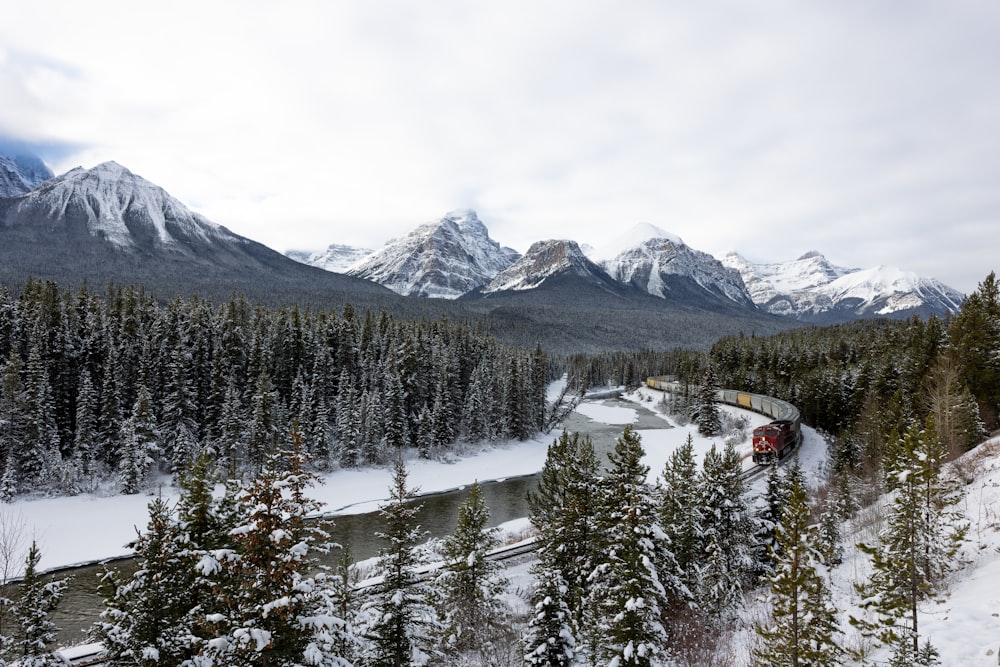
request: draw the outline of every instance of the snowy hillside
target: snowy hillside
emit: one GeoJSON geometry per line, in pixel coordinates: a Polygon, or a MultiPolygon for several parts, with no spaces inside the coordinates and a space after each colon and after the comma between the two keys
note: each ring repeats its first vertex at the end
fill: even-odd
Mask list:
{"type": "Polygon", "coordinates": [[[923,278],[895,267],[882,266],[869,269],[854,269],[835,266],[820,253],[812,251],[792,261],[755,264],[733,251],[722,258],[722,263],[740,273],[754,303],[771,313],[816,322],[849,320],[861,317],[943,314],[956,312],[963,298],[957,291],[932,278],[923,278]]]}
{"type": "MultiPolygon", "coordinates": [[[[928,639],[939,652],[941,665],[959,667],[996,666],[1000,660],[1000,515],[1000,438],[994,437],[949,466],[949,474],[957,474],[965,481],[958,506],[960,518],[968,523],[967,539],[959,557],[959,564],[946,583],[946,590],[939,601],[926,601],[919,606],[919,625],[921,640],[928,639]]],[[[865,581],[871,572],[871,559],[854,546],[859,542],[871,544],[876,538],[881,525],[877,508],[889,502],[885,496],[879,503],[842,527],[842,539],[845,553],[842,563],[829,571],[834,607],[838,610],[843,643],[847,648],[857,648],[866,643],[848,621],[849,616],[862,617],[863,613],[855,586],[865,581]]],[[[738,664],[748,664],[749,648],[754,642],[753,629],[743,628],[732,640],[734,654],[742,654],[738,664]]],[[[868,664],[886,664],[890,656],[887,648],[871,645],[868,664]]],[[[744,618],[748,623],[761,616],[761,607],[754,605],[746,610],[744,618]]]]}
{"type": "Polygon", "coordinates": [[[607,246],[593,251],[591,258],[605,269],[611,277],[620,282],[633,285],[656,297],[669,298],[672,290],[671,277],[689,279],[710,294],[743,306],[753,308],[754,304],[738,271],[727,267],[707,253],[695,250],[686,245],[681,238],[646,223],[641,223],[628,230],[624,235],[607,246]]]}
{"type": "Polygon", "coordinates": [[[450,212],[439,220],[422,225],[407,235],[391,241],[349,270],[348,275],[370,280],[383,285],[399,294],[454,299],[486,283],[518,258],[518,253],[510,248],[505,248],[489,237],[488,230],[473,210],[464,209],[450,212]]]}

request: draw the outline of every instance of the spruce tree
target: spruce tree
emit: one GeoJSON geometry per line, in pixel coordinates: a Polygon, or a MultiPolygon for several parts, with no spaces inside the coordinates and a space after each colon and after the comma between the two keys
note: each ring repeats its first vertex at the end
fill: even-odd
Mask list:
{"type": "Polygon", "coordinates": [[[958,314],[951,323],[948,334],[952,349],[961,366],[964,381],[966,386],[981,403],[988,427],[995,427],[998,421],[997,409],[1000,402],[1000,315],[1000,287],[995,272],[991,272],[979,285],[977,289],[965,299],[958,314]]]}
{"type": "MultiPolygon", "coordinates": [[[[661,615],[666,606],[667,592],[656,565],[663,561],[659,528],[655,523],[655,510],[653,501],[645,486],[648,467],[640,463],[644,453],[639,436],[628,425],[609,456],[610,470],[605,480],[597,521],[599,531],[597,564],[590,577],[591,585],[589,593],[594,609],[599,609],[603,620],[600,645],[588,647],[605,664],[640,667],[654,666],[665,652],[666,634],[661,615]]],[[[678,588],[680,581],[668,582],[671,589],[678,588]]]]}
{"type": "Polygon", "coordinates": [[[869,581],[856,587],[862,598],[861,607],[874,613],[875,618],[852,618],[851,622],[896,650],[901,659],[913,659],[920,654],[919,603],[936,593],[945,575],[956,567],[955,557],[961,545],[967,526],[958,520],[954,507],[958,500],[955,483],[942,477],[941,470],[945,455],[944,446],[930,434],[934,431],[914,425],[888,449],[885,464],[885,482],[895,492],[887,512],[886,525],[876,545],[858,544],[859,549],[871,556],[873,570],[869,581]]]}
{"type": "Polygon", "coordinates": [[[146,530],[127,546],[134,550],[138,567],[130,578],[122,579],[116,570],[107,569],[102,582],[105,608],[95,629],[96,636],[116,663],[149,667],[178,667],[197,653],[196,630],[206,610],[198,606],[201,601],[196,584],[194,564],[186,556],[187,540],[170,507],[162,498],[155,498],[149,505],[149,518],[146,530]]]}
{"type": "Polygon", "coordinates": [[[755,664],[764,667],[835,667],[843,663],[843,652],[837,640],[837,615],[826,580],[822,539],[816,526],[810,524],[810,512],[805,489],[800,476],[791,476],[788,481],[787,498],[781,512],[780,521],[775,530],[775,546],[770,549],[775,561],[774,573],[768,578],[769,588],[770,618],[763,624],[758,624],[755,629],[763,641],[763,647],[755,654],[755,664]]]}
{"type": "Polygon", "coordinates": [[[694,420],[698,427],[699,433],[704,436],[710,436],[717,435],[721,430],[721,418],[718,406],[718,394],[719,388],[714,368],[709,366],[702,379],[702,383],[699,389],[694,415],[694,420]]]}
{"type": "Polygon", "coordinates": [[[553,565],[550,558],[540,558],[533,570],[537,584],[532,597],[533,607],[525,637],[523,641],[525,649],[524,662],[529,667],[570,667],[575,654],[575,641],[571,611],[567,601],[569,589],[559,572],[553,565]]]}
{"type": "Polygon", "coordinates": [[[489,559],[487,554],[499,544],[498,528],[486,528],[490,515],[477,482],[470,487],[468,497],[459,505],[457,522],[453,532],[443,540],[442,551],[447,564],[435,582],[441,593],[438,597],[444,626],[444,645],[450,653],[457,654],[476,648],[483,652],[486,644],[500,640],[497,630],[505,625],[504,611],[499,598],[506,585],[502,565],[489,559]]]}
{"type": "MultiPolygon", "coordinates": [[[[689,433],[685,442],[672,452],[664,468],[660,493],[659,521],[670,549],[676,569],[673,575],[680,579],[682,586],[673,592],[669,607],[677,614],[693,602],[699,588],[701,560],[704,552],[703,537],[703,518],[697,465],[694,458],[693,438],[689,433]]],[[[668,564],[660,566],[667,569],[668,564]]]]}
{"type": "Polygon", "coordinates": [[[74,464],[78,476],[83,484],[88,486],[93,483],[97,474],[96,465],[98,459],[99,441],[98,422],[99,398],[92,382],[90,372],[85,370],[82,375],[80,382],[76,406],[76,426],[73,449],[74,464]]]}
{"type": "Polygon", "coordinates": [[[704,550],[702,572],[698,597],[701,608],[717,620],[724,620],[742,601],[743,593],[753,580],[756,567],[753,554],[755,529],[746,500],[740,457],[731,444],[727,444],[721,453],[713,446],[704,457],[700,484],[703,513],[702,531],[704,550]]]}
{"type": "Polygon", "coordinates": [[[23,371],[23,362],[15,351],[6,362],[0,372],[0,457],[0,461],[3,465],[3,481],[0,485],[0,499],[9,502],[18,492],[19,468],[17,460],[17,453],[27,439],[29,406],[21,376],[23,371]]]}
{"type": "Polygon", "coordinates": [[[581,628],[588,587],[587,580],[594,567],[595,538],[596,534],[595,520],[599,500],[597,459],[590,438],[564,432],[549,447],[536,490],[529,493],[527,497],[531,521],[538,531],[538,553],[540,559],[549,559],[552,569],[557,572],[568,588],[565,599],[571,611],[574,630],[581,628]]]}
{"type": "Polygon", "coordinates": [[[64,578],[45,583],[36,569],[42,555],[37,544],[33,540],[25,561],[25,571],[18,588],[18,597],[11,610],[17,629],[11,649],[12,657],[18,658],[18,664],[24,667],[40,667],[53,664],[50,652],[55,642],[57,633],[59,629],[50,618],[62,599],[68,580],[64,578]]]}
{"type": "Polygon", "coordinates": [[[199,570],[210,577],[218,607],[209,617],[208,638],[201,652],[217,664],[270,667],[299,665],[309,656],[317,659],[324,656],[322,645],[332,628],[341,626],[341,619],[317,611],[323,607],[321,587],[311,573],[316,567],[316,551],[327,549],[327,536],[322,530],[306,523],[306,516],[319,510],[319,503],[307,496],[308,487],[315,482],[315,476],[305,469],[305,458],[298,433],[293,433],[291,449],[270,456],[259,476],[247,484],[236,496],[236,525],[229,530],[229,547],[209,551],[198,565],[199,570]]]}
{"type": "Polygon", "coordinates": [[[362,662],[368,667],[406,667],[425,663],[432,651],[435,612],[429,601],[431,591],[417,581],[415,570],[421,560],[415,548],[425,535],[416,522],[419,507],[414,507],[411,502],[417,490],[408,487],[406,467],[400,457],[395,462],[389,500],[379,511],[385,523],[385,532],[378,534],[388,545],[381,550],[378,561],[378,570],[383,583],[364,607],[371,621],[367,634],[370,646],[362,662]]]}
{"type": "Polygon", "coordinates": [[[118,464],[119,483],[122,492],[128,494],[138,493],[145,485],[156,456],[160,451],[159,442],[159,433],[153,413],[150,396],[144,384],[140,386],[130,417],[122,425],[122,431],[119,437],[121,444],[121,455],[118,464]]]}

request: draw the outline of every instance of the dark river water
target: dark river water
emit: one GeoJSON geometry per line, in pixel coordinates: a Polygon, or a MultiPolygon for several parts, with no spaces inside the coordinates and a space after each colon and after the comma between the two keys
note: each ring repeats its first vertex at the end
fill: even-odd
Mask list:
{"type": "MultiPolygon", "coordinates": [[[[72,579],[62,602],[52,618],[61,629],[59,640],[64,645],[80,643],[86,640],[85,632],[99,619],[103,598],[98,592],[99,579],[104,571],[105,565],[90,565],[59,571],[59,576],[70,575],[72,579]]],[[[349,548],[353,559],[359,561],[376,556],[384,543],[375,535],[384,528],[378,511],[372,513],[333,516],[333,527],[328,529],[333,541],[349,548]]],[[[490,526],[528,516],[526,493],[537,484],[537,474],[480,483],[483,497],[490,511],[490,526]]],[[[417,521],[430,538],[441,537],[451,533],[455,525],[459,506],[469,494],[467,488],[422,496],[414,503],[421,506],[417,521]]],[[[579,413],[572,413],[563,424],[567,431],[589,434],[600,457],[612,449],[624,426],[598,423],[579,413]]],[[[607,399],[597,402],[603,406],[632,408],[640,414],[634,424],[637,429],[670,428],[668,423],[640,405],[618,399],[607,399]]],[[[129,573],[135,566],[131,559],[112,562],[106,565],[129,573]]],[[[330,560],[335,562],[340,556],[340,550],[332,550],[330,560]]],[[[553,431],[553,439],[559,435],[553,431]]]]}

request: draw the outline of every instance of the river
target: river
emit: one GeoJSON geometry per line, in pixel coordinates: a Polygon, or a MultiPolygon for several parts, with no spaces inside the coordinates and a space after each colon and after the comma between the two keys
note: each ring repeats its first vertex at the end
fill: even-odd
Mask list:
{"type": "MultiPolygon", "coordinates": [[[[85,641],[85,633],[99,618],[103,598],[98,592],[99,579],[104,571],[105,565],[90,565],[61,570],[58,575],[72,577],[62,602],[51,618],[60,627],[59,642],[65,646],[85,641]]],[[[480,483],[484,499],[490,511],[490,527],[529,515],[525,494],[537,485],[537,474],[480,483]]],[[[358,561],[376,556],[384,543],[375,535],[382,530],[382,521],[377,512],[332,516],[333,526],[328,529],[334,542],[349,548],[353,558],[358,561]]],[[[453,491],[424,495],[414,502],[421,507],[417,520],[429,538],[446,536],[454,529],[458,508],[468,495],[468,488],[461,488],[453,491]]],[[[597,421],[578,411],[571,414],[564,422],[565,430],[589,435],[600,458],[612,449],[624,426],[597,421]]],[[[626,408],[638,414],[632,424],[638,429],[670,428],[670,424],[640,404],[612,398],[593,402],[608,411],[623,414],[626,408]]],[[[106,565],[129,573],[136,566],[130,558],[106,565]]],[[[340,556],[339,550],[333,550],[329,558],[335,562],[340,556]]]]}

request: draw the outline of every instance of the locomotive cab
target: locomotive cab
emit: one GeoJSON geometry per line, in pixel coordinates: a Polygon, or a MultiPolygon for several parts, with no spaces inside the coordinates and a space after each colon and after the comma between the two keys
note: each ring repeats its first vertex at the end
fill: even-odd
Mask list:
{"type": "Polygon", "coordinates": [[[753,454],[753,461],[758,464],[766,464],[776,459],[781,459],[794,444],[791,420],[777,420],[768,424],[754,428],[752,440],[753,454]]]}

